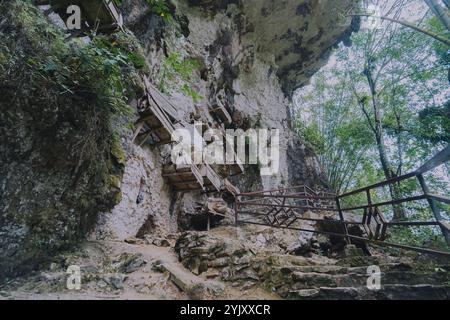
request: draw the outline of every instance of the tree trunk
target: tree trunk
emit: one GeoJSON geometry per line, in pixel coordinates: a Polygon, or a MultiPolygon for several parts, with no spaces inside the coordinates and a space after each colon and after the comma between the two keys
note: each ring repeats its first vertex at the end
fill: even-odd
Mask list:
{"type": "MultiPolygon", "coordinates": [[[[450,46],[450,40],[444,37],[427,30],[420,28],[409,22],[403,20],[399,20],[383,16],[375,16],[367,14],[352,14],[351,16],[369,17],[378,18],[384,20],[389,21],[400,24],[404,26],[412,29],[418,32],[422,33],[450,46]]],[[[450,4],[450,0],[448,0],[449,2],[450,4]]]]}
{"type": "MultiPolygon", "coordinates": [[[[374,113],[375,120],[375,124],[373,127],[375,135],[377,147],[381,164],[386,180],[389,180],[397,176],[392,169],[386,150],[382,122],[382,118],[381,113],[376,96],[377,95],[376,86],[372,76],[370,61],[367,67],[364,72],[367,78],[372,98],[372,105],[374,113]]],[[[405,214],[402,205],[393,205],[393,220],[401,220],[405,218],[405,214]]],[[[392,200],[401,199],[401,193],[398,184],[389,184],[389,190],[392,200]]]]}
{"type": "MultiPolygon", "coordinates": [[[[428,6],[432,11],[440,20],[446,27],[449,32],[450,30],[450,17],[447,9],[446,9],[439,4],[438,0],[424,0],[428,6]]],[[[446,4],[448,8],[448,0],[446,4]]]]}
{"type": "Polygon", "coordinates": [[[447,8],[448,9],[450,10],[450,0],[443,0],[443,1],[447,8]]]}

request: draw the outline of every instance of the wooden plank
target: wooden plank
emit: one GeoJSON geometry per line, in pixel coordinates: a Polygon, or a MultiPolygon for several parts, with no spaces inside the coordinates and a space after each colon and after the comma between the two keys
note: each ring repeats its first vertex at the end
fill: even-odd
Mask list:
{"type": "Polygon", "coordinates": [[[232,195],[236,196],[241,193],[240,192],[239,188],[238,188],[231,183],[228,179],[224,179],[224,185],[227,191],[231,193],[232,195]]]}
{"type": "Polygon", "coordinates": [[[111,16],[114,17],[114,21],[115,20],[118,27],[121,28],[123,27],[123,17],[122,15],[116,6],[113,0],[106,0],[107,9],[109,10],[111,16]]]}
{"type": "Polygon", "coordinates": [[[192,191],[203,190],[204,188],[197,183],[187,182],[185,183],[179,183],[173,184],[174,189],[178,191],[192,191]]]}
{"type": "Polygon", "coordinates": [[[220,100],[217,100],[216,105],[213,106],[210,110],[210,112],[214,113],[223,123],[231,124],[232,122],[232,118],[225,107],[220,100]]]}
{"type": "Polygon", "coordinates": [[[175,132],[175,128],[173,126],[173,125],[167,117],[161,110],[149,97],[150,107],[149,107],[161,123],[171,135],[174,130],[175,132]]]}
{"type": "Polygon", "coordinates": [[[196,283],[194,281],[194,276],[190,273],[181,269],[176,265],[167,262],[163,262],[157,266],[160,267],[163,272],[167,272],[171,281],[181,290],[185,292],[190,292],[196,283]]]}
{"type": "Polygon", "coordinates": [[[231,175],[239,175],[244,173],[245,171],[243,165],[237,162],[231,165],[227,165],[230,166],[231,171],[231,175]]]}
{"type": "Polygon", "coordinates": [[[141,121],[137,124],[135,132],[132,139],[132,142],[134,142],[140,133],[143,128],[145,123],[141,121]]]}
{"type": "Polygon", "coordinates": [[[173,166],[166,166],[163,170],[163,177],[168,178],[170,183],[177,189],[202,189],[204,186],[204,181],[198,169],[195,165],[179,165],[176,170],[173,166]]]}
{"type": "Polygon", "coordinates": [[[148,93],[155,101],[159,106],[165,112],[171,117],[174,119],[172,120],[178,120],[180,117],[177,108],[154,86],[151,83],[147,77],[144,77],[144,83],[147,89],[148,93]]]}
{"type": "Polygon", "coordinates": [[[191,170],[194,175],[199,183],[203,188],[204,185],[204,180],[202,174],[201,174],[199,169],[195,165],[191,165],[191,170]]]}
{"type": "Polygon", "coordinates": [[[206,164],[205,164],[201,166],[200,171],[202,176],[206,178],[206,180],[210,182],[218,192],[222,189],[222,178],[219,176],[217,174],[211,167],[210,165],[206,164]]]}
{"type": "Polygon", "coordinates": [[[172,178],[188,178],[193,177],[193,173],[191,172],[176,172],[172,173],[163,173],[163,177],[172,178]]]}

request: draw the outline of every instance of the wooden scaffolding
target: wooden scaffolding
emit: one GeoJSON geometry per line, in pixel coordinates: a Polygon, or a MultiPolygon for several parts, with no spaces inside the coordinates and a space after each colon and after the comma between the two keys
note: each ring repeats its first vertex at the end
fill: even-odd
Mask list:
{"type": "MultiPolygon", "coordinates": [[[[177,128],[186,128],[192,130],[199,130],[201,135],[210,128],[207,124],[198,129],[192,125],[181,122],[177,109],[160,91],[152,85],[147,77],[143,77],[143,82],[145,85],[145,94],[138,102],[137,106],[139,113],[139,119],[136,123],[136,129],[132,140],[140,145],[147,143],[155,146],[173,143],[172,139],[172,135],[177,128]]],[[[182,163],[173,164],[171,163],[164,166],[163,175],[169,182],[173,186],[176,191],[190,191],[201,190],[207,192],[220,192],[226,189],[229,184],[225,183],[225,179],[229,176],[243,173],[244,169],[242,165],[238,163],[230,165],[213,165],[203,164],[201,165],[189,164],[189,161],[181,161],[182,163]]],[[[200,142],[194,139],[193,142],[202,144],[201,148],[196,148],[192,145],[192,151],[202,150],[206,143],[202,138],[200,142]]],[[[222,139],[226,140],[225,131],[222,127],[222,139]]]]}
{"type": "Polygon", "coordinates": [[[235,144],[227,140],[228,138],[225,130],[223,126],[218,126],[221,133],[221,138],[223,142],[227,149],[226,152],[232,152],[234,161],[233,163],[226,164],[225,161],[227,159],[223,159],[223,164],[217,164],[212,167],[218,172],[220,172],[224,179],[230,176],[240,175],[244,173],[245,169],[242,163],[243,163],[238,157],[234,149],[230,150],[228,149],[235,144]]]}
{"type": "Polygon", "coordinates": [[[62,20],[66,23],[70,16],[67,12],[67,9],[72,5],[77,5],[81,10],[81,30],[74,30],[74,32],[91,32],[95,31],[97,33],[111,33],[122,28],[123,26],[123,18],[119,10],[113,0],[36,0],[35,3],[39,5],[50,5],[50,11],[54,12],[60,16],[62,20]]]}
{"type": "Polygon", "coordinates": [[[214,115],[221,123],[226,124],[231,124],[232,122],[232,118],[231,116],[223,104],[220,100],[217,100],[216,104],[210,107],[210,113],[214,115]]]}
{"type": "Polygon", "coordinates": [[[133,142],[137,139],[141,141],[140,144],[147,142],[154,145],[160,145],[172,143],[172,134],[181,123],[178,120],[178,113],[176,109],[150,82],[147,77],[143,78],[146,89],[145,96],[138,101],[138,106],[140,117],[136,124],[136,130],[133,137],[133,142]]]}
{"type": "Polygon", "coordinates": [[[165,177],[174,188],[177,192],[178,191],[182,192],[187,191],[204,190],[205,183],[202,175],[199,169],[196,165],[175,165],[166,165],[163,170],[163,177],[165,177]]]}
{"type": "Polygon", "coordinates": [[[205,164],[200,167],[200,171],[203,177],[204,177],[205,185],[205,189],[208,191],[221,191],[223,187],[223,178],[216,173],[210,165],[206,164],[205,164]]]}

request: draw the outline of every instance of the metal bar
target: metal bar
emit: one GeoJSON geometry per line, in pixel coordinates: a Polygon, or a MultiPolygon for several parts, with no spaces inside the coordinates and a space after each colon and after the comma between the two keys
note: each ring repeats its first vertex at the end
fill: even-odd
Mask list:
{"type": "Polygon", "coordinates": [[[428,161],[417,170],[413,172],[391,179],[384,181],[362,188],[337,196],[339,198],[347,197],[353,195],[360,193],[367,190],[373,189],[390,184],[396,183],[427,172],[432,170],[442,164],[446,162],[450,161],[450,143],[444,149],[431,159],[428,161]]]}
{"type": "Polygon", "coordinates": [[[370,207],[366,209],[368,209],[368,216],[367,214],[366,224],[369,225],[371,224],[371,222],[373,215],[373,208],[370,207]]]}
{"type": "Polygon", "coordinates": [[[368,228],[366,224],[363,224],[362,226],[364,230],[364,231],[370,239],[371,235],[370,232],[371,234],[371,232],[369,228],[368,228]]]}
{"type": "Polygon", "coordinates": [[[239,210],[239,206],[238,197],[240,196],[236,196],[235,199],[235,225],[237,228],[238,224],[238,218],[239,210]]]}
{"type": "Polygon", "coordinates": [[[249,196],[261,194],[272,192],[277,192],[284,191],[295,190],[301,188],[303,188],[303,186],[298,186],[296,187],[282,188],[270,190],[257,191],[253,192],[243,193],[239,194],[242,196],[249,196]]]}
{"type": "MultiPolygon", "coordinates": [[[[307,218],[301,216],[297,216],[296,215],[297,219],[305,221],[319,222],[323,221],[337,223],[341,223],[341,220],[332,219],[328,220],[323,219],[307,218]]],[[[239,213],[244,215],[249,215],[257,217],[267,216],[267,214],[250,211],[239,211],[239,213]]],[[[343,223],[347,225],[358,225],[362,226],[363,224],[362,222],[344,221],[343,223]]],[[[297,215],[299,213],[293,212],[297,215]]]]}
{"type": "Polygon", "coordinates": [[[419,168],[416,172],[418,174],[422,174],[432,170],[444,163],[450,161],[450,144],[448,144],[444,149],[432,158],[419,168]]]}
{"type": "Polygon", "coordinates": [[[413,227],[430,226],[439,226],[450,247],[450,223],[443,220],[437,202],[450,204],[450,198],[430,193],[422,174],[435,168],[441,164],[450,160],[450,146],[447,146],[444,150],[430,160],[416,171],[341,195],[336,196],[325,192],[317,192],[306,186],[295,187],[240,194],[240,198],[236,197],[236,224],[243,223],[322,234],[342,237],[349,243],[354,239],[371,243],[427,253],[450,256],[450,252],[446,252],[400,244],[385,242],[389,226],[413,227]],[[380,210],[382,206],[393,205],[427,199],[437,221],[410,221],[388,222],[380,210]],[[400,182],[413,177],[418,178],[423,191],[422,195],[376,203],[372,203],[371,190],[380,187],[400,182]],[[296,223],[303,220],[319,222],[323,221],[338,223],[343,227],[341,233],[326,232],[295,227],[296,223]],[[348,208],[342,208],[340,199],[366,191],[367,199],[367,204],[348,208]],[[339,212],[339,220],[330,220],[307,218],[302,217],[303,212],[297,212],[296,210],[339,212]],[[364,213],[362,217],[362,222],[351,222],[345,221],[344,212],[349,211],[364,209],[364,213]],[[362,226],[368,238],[350,235],[347,226],[353,224],[362,226]],[[270,226],[266,221],[260,222],[254,221],[260,217],[268,218],[275,212],[273,221],[269,220],[270,226]],[[239,221],[238,213],[252,216],[244,221],[239,221]],[[242,211],[241,206],[253,206],[255,211],[242,211]],[[294,205],[286,205],[286,199],[294,199],[294,205]],[[263,199],[272,199],[271,203],[263,203],[263,199]],[[286,215],[279,218],[276,217],[284,211],[286,215]],[[335,200],[329,206],[328,200],[335,200]],[[269,210],[264,213],[260,211],[269,210]],[[251,198],[245,200],[242,198],[251,198]]]}
{"type": "MultiPolygon", "coordinates": [[[[284,211],[284,208],[281,208],[278,210],[277,211],[274,215],[275,219],[276,218],[278,214],[282,211],[284,211]]],[[[286,205],[285,204],[286,199],[283,199],[282,205],[286,205]]]]}
{"type": "Polygon", "coordinates": [[[380,211],[378,207],[376,207],[377,212],[382,224],[387,224],[387,222],[386,218],[385,218],[383,213],[380,211]]]}
{"type": "MultiPolygon", "coordinates": [[[[256,199],[245,199],[246,204],[247,203],[263,203],[261,202],[262,200],[258,198],[256,199]]],[[[241,202],[244,201],[244,200],[241,200],[241,202]]]]}
{"type": "Polygon", "coordinates": [[[303,193],[307,193],[306,190],[307,189],[316,195],[319,194],[329,194],[331,198],[337,196],[333,193],[325,192],[316,192],[310,188],[306,186],[302,185],[304,186],[300,186],[292,187],[282,188],[270,190],[256,191],[257,192],[242,193],[239,195],[246,196],[254,196],[263,194],[267,193],[280,192],[294,190],[300,189],[304,189],[306,191],[303,193]]]}
{"type": "MultiPolygon", "coordinates": [[[[419,195],[421,196],[416,196],[400,199],[394,200],[378,203],[372,204],[372,207],[376,207],[389,205],[393,205],[408,202],[416,201],[426,199],[429,197],[426,195],[419,195]]],[[[370,206],[368,205],[363,205],[365,206],[361,206],[348,208],[341,209],[344,211],[360,210],[361,209],[370,208],[370,206]]]]}
{"type": "Polygon", "coordinates": [[[337,212],[338,210],[334,208],[322,208],[306,206],[299,206],[285,205],[269,204],[265,204],[249,203],[244,201],[242,202],[238,202],[242,205],[253,206],[257,206],[276,207],[284,208],[299,209],[315,211],[332,211],[337,212]]]}
{"type": "Polygon", "coordinates": [[[382,226],[381,234],[380,239],[382,241],[384,241],[386,239],[387,235],[387,230],[388,226],[385,222],[382,226]]]}
{"type": "Polygon", "coordinates": [[[427,196],[428,198],[436,201],[445,203],[450,204],[450,198],[448,197],[443,196],[429,193],[427,196]]]}
{"type": "Polygon", "coordinates": [[[296,194],[286,195],[262,195],[264,194],[258,195],[250,195],[252,196],[241,194],[241,196],[244,196],[250,198],[275,198],[296,199],[315,200],[330,200],[335,201],[336,197],[317,196],[301,195],[296,194]]]}
{"type": "Polygon", "coordinates": [[[367,204],[369,209],[372,209],[372,202],[370,190],[366,190],[367,204]]]}
{"type": "Polygon", "coordinates": [[[276,217],[276,219],[279,225],[282,225],[291,218],[294,218],[294,220],[290,222],[287,226],[290,226],[291,225],[298,220],[300,219],[296,217],[294,213],[294,216],[290,216],[288,215],[285,219],[280,222],[276,217]]]}
{"type": "Polygon", "coordinates": [[[380,229],[379,240],[383,241],[386,239],[387,235],[387,231],[388,225],[386,220],[384,216],[377,206],[375,209],[378,217],[380,221],[380,229]]]}
{"type": "Polygon", "coordinates": [[[378,218],[378,212],[379,211],[375,210],[374,215],[373,217],[376,224],[375,233],[374,238],[378,240],[380,238],[381,224],[378,218]]]}
{"type": "Polygon", "coordinates": [[[336,197],[336,203],[339,215],[340,221],[344,229],[344,230],[346,237],[345,239],[347,243],[348,244],[352,243],[348,237],[348,230],[347,226],[344,222],[344,217],[341,209],[340,202],[339,198],[336,197]]]}
{"type": "MultiPolygon", "coordinates": [[[[418,174],[417,178],[424,193],[427,198],[427,200],[435,218],[437,222],[438,222],[442,221],[442,217],[439,209],[433,197],[429,197],[429,189],[422,174],[418,174]]],[[[446,240],[448,246],[450,247],[450,234],[449,230],[441,226],[440,224],[440,228],[443,235],[446,240]]],[[[450,149],[448,146],[446,150],[450,153],[450,149]]],[[[431,159],[434,160],[435,158],[431,159]]]]}
{"type": "MultiPolygon", "coordinates": [[[[447,257],[450,257],[450,252],[447,252],[430,249],[423,248],[412,246],[398,244],[382,241],[369,239],[367,238],[352,235],[348,235],[349,238],[366,242],[376,244],[382,246],[388,246],[425,253],[440,255],[447,257]]],[[[337,233],[312,230],[300,228],[291,227],[273,226],[276,228],[283,229],[287,229],[306,232],[314,233],[319,234],[323,234],[340,237],[345,238],[346,236],[342,234],[337,233]]],[[[239,223],[267,226],[263,224],[254,222],[241,222],[239,223]]]]}
{"type": "Polygon", "coordinates": [[[391,226],[435,226],[439,225],[439,222],[435,221],[417,221],[409,222],[405,221],[401,221],[399,222],[387,222],[386,225],[391,226]]]}
{"type": "Polygon", "coordinates": [[[365,208],[364,211],[362,219],[362,223],[365,224],[367,219],[368,209],[369,208],[365,208]]]}
{"type": "Polygon", "coordinates": [[[337,196],[339,198],[343,198],[373,189],[387,185],[399,182],[416,176],[416,172],[412,172],[402,176],[391,179],[377,183],[373,185],[365,187],[337,196]]]}

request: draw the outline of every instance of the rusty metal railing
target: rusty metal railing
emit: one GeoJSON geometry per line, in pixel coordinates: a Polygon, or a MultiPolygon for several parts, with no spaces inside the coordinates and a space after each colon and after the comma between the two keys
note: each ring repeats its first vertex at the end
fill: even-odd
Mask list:
{"type": "Polygon", "coordinates": [[[306,186],[295,187],[246,193],[242,193],[236,196],[235,209],[235,218],[236,224],[252,224],[315,233],[319,233],[342,237],[349,243],[358,241],[371,242],[376,244],[435,254],[450,256],[450,252],[435,250],[427,248],[395,243],[387,241],[388,230],[392,227],[415,227],[434,226],[439,228],[449,247],[450,247],[450,222],[444,218],[438,203],[450,204],[450,198],[432,193],[429,188],[423,175],[450,160],[450,144],[447,147],[415,171],[398,177],[340,195],[324,192],[317,192],[306,186]],[[414,202],[426,199],[434,217],[434,221],[388,221],[379,207],[398,205],[414,202]],[[394,185],[411,178],[417,179],[423,194],[380,202],[373,202],[372,191],[386,186],[394,185]],[[340,224],[342,232],[327,232],[305,227],[305,221],[316,222],[325,221],[340,224]],[[344,200],[359,194],[365,194],[365,203],[361,205],[342,207],[344,200]],[[365,236],[356,236],[349,233],[348,228],[351,224],[361,226],[365,236]],[[356,210],[363,210],[360,220],[351,220],[346,218],[346,213],[356,210]]]}

